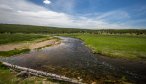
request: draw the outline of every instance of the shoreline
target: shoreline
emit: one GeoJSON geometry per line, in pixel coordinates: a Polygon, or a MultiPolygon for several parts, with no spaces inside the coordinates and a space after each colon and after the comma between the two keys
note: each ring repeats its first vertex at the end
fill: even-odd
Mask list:
{"type": "MultiPolygon", "coordinates": [[[[137,37],[130,38],[129,39],[129,35],[128,37],[121,37],[121,39],[117,39],[117,36],[116,38],[117,34],[115,37],[113,37],[106,35],[108,36],[104,35],[98,35],[86,34],[84,36],[80,34],[76,35],[77,34],[63,34],[61,35],[60,33],[60,36],[75,38],[80,40],[83,41],[84,45],[90,49],[91,49],[92,53],[97,54],[98,54],[108,57],[113,58],[117,58],[131,60],[141,60],[146,61],[146,56],[145,58],[146,54],[145,55],[144,50],[142,51],[138,51],[138,49],[142,49],[138,47],[140,46],[136,46],[134,45],[139,45],[137,44],[136,43],[136,42],[131,41],[137,37]],[[128,41],[131,40],[129,41],[134,43],[132,44],[128,44],[131,46],[127,47],[126,49],[125,47],[127,46],[129,45],[126,44],[126,45],[123,43],[123,42],[127,43],[128,42],[126,40],[122,40],[122,38],[124,39],[126,38],[128,41]],[[117,45],[115,45],[111,46],[110,43],[105,42],[108,41],[109,37],[110,37],[110,42],[113,44],[117,44],[117,45]],[[134,50],[130,50],[132,45],[133,46],[134,46],[134,50]],[[121,42],[121,44],[118,44],[115,42],[118,41],[116,42],[121,42]],[[93,40],[92,39],[96,41],[94,42],[90,41],[93,40]],[[119,48],[115,46],[120,46],[120,48],[119,48]],[[103,43],[101,42],[103,39],[103,43]],[[115,41],[111,40],[114,39],[115,41]],[[125,46],[124,48],[123,46],[125,45],[125,46]],[[101,38],[103,37],[104,39],[101,38]],[[110,49],[109,47],[110,44],[110,49]],[[129,48],[129,50],[127,49],[128,48],[129,48]],[[97,39],[99,40],[96,40],[97,39]]],[[[138,40],[137,39],[138,43],[140,39],[141,40],[144,41],[144,39],[138,38],[137,38],[138,40]]],[[[139,44],[140,45],[144,45],[144,42],[143,44],[139,44]]]]}
{"type": "Polygon", "coordinates": [[[60,44],[61,42],[59,38],[54,38],[50,39],[47,39],[43,40],[45,39],[32,41],[30,42],[16,43],[5,44],[0,46],[0,56],[3,57],[7,57],[23,53],[27,52],[31,50],[38,49],[42,49],[43,48],[52,46],[60,44]]]}
{"type": "Polygon", "coordinates": [[[17,43],[12,43],[8,44],[0,45],[0,51],[8,51],[18,49],[22,50],[20,49],[32,49],[30,50],[35,49],[43,47],[51,45],[49,46],[54,45],[61,43],[57,40],[59,39],[49,39],[51,40],[47,40],[39,42],[31,42],[17,43]]]}

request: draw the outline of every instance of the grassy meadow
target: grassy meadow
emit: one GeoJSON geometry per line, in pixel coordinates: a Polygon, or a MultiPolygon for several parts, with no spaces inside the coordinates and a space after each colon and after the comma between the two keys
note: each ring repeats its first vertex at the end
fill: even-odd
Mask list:
{"type": "Polygon", "coordinates": [[[4,33],[0,34],[0,46],[1,44],[14,43],[26,41],[31,41],[42,38],[43,38],[47,37],[43,35],[31,34],[24,34],[20,33],[12,34],[7,33],[4,33]]]}
{"type": "Polygon", "coordinates": [[[92,49],[94,53],[96,53],[111,57],[118,58],[135,59],[146,59],[146,36],[128,35],[105,35],[89,34],[63,34],[63,36],[68,36],[78,38],[84,41],[87,46],[92,49]]]}
{"type": "Polygon", "coordinates": [[[137,35],[146,35],[146,30],[142,29],[117,29],[119,30],[113,29],[101,29],[93,30],[87,29],[71,28],[63,28],[51,27],[39,26],[25,25],[9,24],[0,24],[0,33],[28,33],[43,34],[55,34],[66,33],[70,34],[71,33],[83,33],[98,34],[129,34],[134,35],[132,34],[137,35]]]}
{"type": "Polygon", "coordinates": [[[29,52],[31,50],[29,49],[24,49],[18,50],[20,49],[14,49],[16,50],[4,51],[0,51],[0,56],[6,57],[11,56],[18,54],[25,53],[25,52],[29,52]]]}

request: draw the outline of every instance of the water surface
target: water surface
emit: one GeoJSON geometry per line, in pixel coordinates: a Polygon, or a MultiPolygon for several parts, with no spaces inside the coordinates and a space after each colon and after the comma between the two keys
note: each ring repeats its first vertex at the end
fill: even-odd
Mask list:
{"type": "Polygon", "coordinates": [[[67,37],[60,37],[62,40],[61,44],[55,46],[49,47],[42,49],[38,50],[34,50],[28,53],[24,54],[22,54],[7,58],[1,60],[21,66],[44,71],[58,74],[73,78],[82,78],[83,80],[84,81],[90,83],[94,81],[101,80],[118,80],[122,78],[122,77],[126,77],[127,80],[132,82],[139,83],[137,82],[144,83],[146,82],[146,63],[144,62],[137,63],[135,62],[130,62],[126,60],[114,59],[110,58],[95,54],[92,53],[90,49],[87,48],[81,40],[67,37]],[[133,66],[134,63],[138,64],[137,67],[133,66]]]}

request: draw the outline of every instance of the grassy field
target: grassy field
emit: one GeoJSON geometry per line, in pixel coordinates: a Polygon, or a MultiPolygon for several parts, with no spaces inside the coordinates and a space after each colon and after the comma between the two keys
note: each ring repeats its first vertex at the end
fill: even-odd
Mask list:
{"type": "Polygon", "coordinates": [[[15,50],[5,51],[0,51],[0,56],[6,57],[11,56],[18,54],[24,53],[30,51],[30,49],[24,49],[20,50],[16,49],[15,50]]]}
{"type": "Polygon", "coordinates": [[[132,34],[141,35],[145,34],[146,36],[146,30],[142,29],[117,29],[119,30],[113,29],[101,29],[97,30],[99,29],[95,30],[86,29],[72,28],[67,28],[51,27],[39,26],[25,25],[9,24],[0,24],[0,33],[40,33],[38,34],[42,33],[45,34],[43,33],[48,34],[53,34],[68,33],[86,33],[103,34],[107,33],[105,34],[132,34]]]}
{"type": "Polygon", "coordinates": [[[146,36],[139,36],[123,35],[104,35],[88,34],[66,34],[66,35],[64,34],[63,36],[69,36],[79,38],[83,40],[88,47],[92,48],[93,52],[107,56],[118,58],[122,58],[135,59],[146,59],[146,36]]]}
{"type": "Polygon", "coordinates": [[[2,44],[13,43],[27,41],[32,41],[38,39],[47,37],[48,36],[34,34],[11,34],[3,33],[5,34],[0,34],[0,46],[2,44]]]}

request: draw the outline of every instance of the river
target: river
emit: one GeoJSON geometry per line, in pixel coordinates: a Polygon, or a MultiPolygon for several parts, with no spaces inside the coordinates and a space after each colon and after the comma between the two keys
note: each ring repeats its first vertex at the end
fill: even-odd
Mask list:
{"type": "Polygon", "coordinates": [[[104,56],[96,54],[93,54],[90,49],[86,47],[82,41],[78,39],[66,37],[58,37],[62,39],[61,42],[61,44],[37,50],[33,50],[27,53],[14,56],[6,58],[2,58],[1,60],[9,63],[18,65],[24,67],[26,67],[38,70],[49,72],[61,75],[64,75],[68,77],[73,78],[83,79],[83,82],[87,82],[88,83],[106,80],[119,80],[115,82],[115,83],[119,81],[120,80],[133,82],[134,83],[145,84],[146,82],[146,62],[144,61],[131,61],[123,59],[114,58],[111,58],[104,56]]]}

